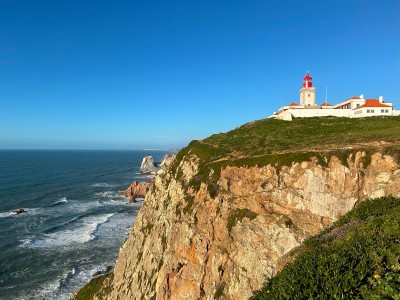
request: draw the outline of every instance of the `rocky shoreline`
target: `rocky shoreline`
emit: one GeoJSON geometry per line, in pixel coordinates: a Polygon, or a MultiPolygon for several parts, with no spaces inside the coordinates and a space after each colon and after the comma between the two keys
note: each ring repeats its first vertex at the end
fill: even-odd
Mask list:
{"type": "MultiPolygon", "coordinates": [[[[139,172],[141,174],[147,174],[152,177],[148,181],[141,183],[135,180],[130,185],[126,190],[119,192],[119,194],[128,198],[130,203],[137,202],[137,198],[145,198],[146,194],[155,183],[156,176],[164,173],[174,160],[177,154],[166,154],[160,162],[156,163],[152,156],[145,156],[142,161],[139,172]]],[[[88,292],[87,287],[89,287],[89,295],[91,287],[100,284],[107,286],[110,284],[113,277],[114,266],[108,266],[104,269],[93,273],[91,281],[76,292],[69,296],[69,300],[78,299],[86,299],[87,297],[86,293],[88,292]]],[[[13,212],[17,214],[24,213],[26,210],[20,209],[13,212]]]]}
{"type": "Polygon", "coordinates": [[[139,172],[142,174],[148,174],[154,177],[144,183],[138,183],[135,179],[128,188],[119,194],[129,198],[129,203],[136,202],[136,198],[145,198],[146,194],[154,183],[155,181],[155,176],[159,175],[164,173],[166,168],[172,163],[175,158],[176,154],[168,154],[163,157],[160,163],[155,163],[152,156],[146,156],[143,158],[139,172]]]}

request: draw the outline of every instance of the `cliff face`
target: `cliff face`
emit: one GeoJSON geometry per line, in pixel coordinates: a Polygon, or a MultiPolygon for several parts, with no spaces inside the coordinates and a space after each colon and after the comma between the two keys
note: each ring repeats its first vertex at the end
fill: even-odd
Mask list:
{"type": "Polygon", "coordinates": [[[360,201],[389,194],[400,197],[400,169],[397,160],[389,155],[384,155],[377,151],[366,160],[364,151],[358,151],[348,157],[345,163],[335,156],[326,157],[322,165],[317,158],[280,167],[276,167],[270,164],[262,167],[247,167],[225,166],[221,171],[218,181],[210,187],[203,182],[197,190],[188,184],[197,176],[200,166],[200,158],[190,152],[176,163],[176,169],[156,177],[155,183],[148,193],[129,237],[120,250],[119,257],[115,266],[113,279],[105,284],[102,293],[108,299],[246,299],[259,289],[266,278],[275,275],[295,254],[292,250],[301,244],[304,239],[326,228],[360,201]]]}

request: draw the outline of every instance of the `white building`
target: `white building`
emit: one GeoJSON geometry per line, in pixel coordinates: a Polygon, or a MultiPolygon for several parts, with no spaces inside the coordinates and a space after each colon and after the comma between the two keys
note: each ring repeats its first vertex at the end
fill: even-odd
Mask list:
{"type": "Polygon", "coordinates": [[[316,89],[312,85],[312,79],[308,73],[307,73],[303,80],[303,86],[300,90],[300,104],[293,102],[291,104],[282,107],[270,117],[285,120],[292,120],[293,118],[304,117],[319,117],[326,116],[347,117],[352,118],[359,117],[382,116],[389,116],[400,115],[400,110],[394,110],[392,103],[383,101],[383,97],[381,96],[377,99],[364,99],[363,95],[353,97],[334,105],[328,103],[324,103],[320,105],[316,105],[316,89]]]}

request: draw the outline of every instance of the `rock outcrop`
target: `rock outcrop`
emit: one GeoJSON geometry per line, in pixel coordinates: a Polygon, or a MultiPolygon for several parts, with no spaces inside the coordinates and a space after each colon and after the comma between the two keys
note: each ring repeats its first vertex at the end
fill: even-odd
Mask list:
{"type": "Polygon", "coordinates": [[[158,168],[156,167],[152,156],[145,156],[142,161],[139,173],[150,174],[155,174],[158,170],[158,168]]]}
{"type": "Polygon", "coordinates": [[[400,196],[400,167],[397,159],[390,155],[385,155],[377,151],[366,160],[366,152],[360,151],[349,155],[345,163],[336,156],[327,156],[322,164],[317,158],[278,167],[271,164],[259,167],[227,166],[222,169],[217,181],[212,185],[202,182],[198,188],[190,185],[201,167],[199,157],[190,153],[175,163],[161,176],[157,176],[153,185],[147,195],[133,228],[121,249],[114,270],[113,278],[100,293],[109,299],[246,299],[259,289],[266,278],[274,275],[292,258],[294,249],[306,238],[326,228],[360,201],[385,195],[400,196]]]}
{"type": "Polygon", "coordinates": [[[152,182],[142,183],[138,183],[137,181],[133,181],[131,185],[124,191],[120,192],[120,194],[129,198],[129,202],[135,202],[137,197],[138,198],[144,198],[147,192],[152,184],[152,182]]]}
{"type": "Polygon", "coordinates": [[[174,160],[176,156],[176,154],[166,154],[163,158],[159,166],[161,168],[165,168],[169,166],[174,160]]]}

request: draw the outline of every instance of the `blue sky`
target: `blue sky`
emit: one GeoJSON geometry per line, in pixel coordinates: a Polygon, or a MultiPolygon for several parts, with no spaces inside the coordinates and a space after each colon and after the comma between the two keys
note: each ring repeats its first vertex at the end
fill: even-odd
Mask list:
{"type": "Polygon", "coordinates": [[[395,108],[400,109],[400,1],[339,0],[311,1],[286,0],[256,1],[158,1],[18,0],[0,0],[0,149],[109,149],[178,148],[186,145],[190,140],[204,138],[214,133],[224,132],[250,121],[267,117],[282,105],[298,100],[303,76],[309,69],[317,90],[317,102],[323,103],[327,84],[329,102],[334,103],[362,93],[369,98],[376,98],[383,94],[385,100],[394,102],[395,108]]]}

